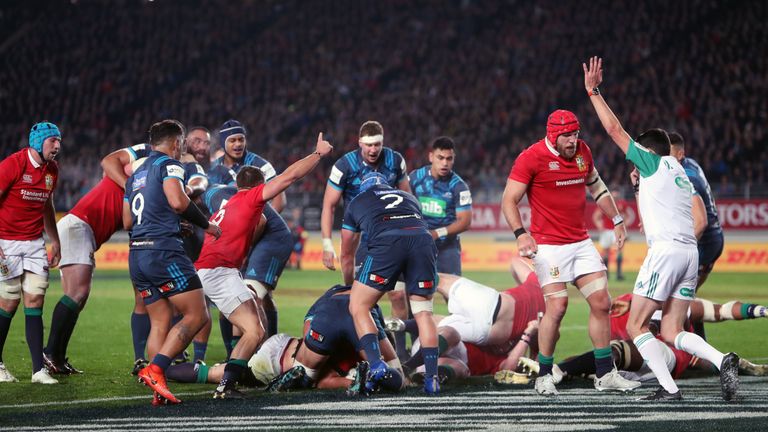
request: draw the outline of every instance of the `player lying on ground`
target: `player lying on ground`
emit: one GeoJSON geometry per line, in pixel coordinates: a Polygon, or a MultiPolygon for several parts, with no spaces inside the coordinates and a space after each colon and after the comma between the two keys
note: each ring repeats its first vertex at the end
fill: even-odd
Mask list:
{"type": "Polygon", "coordinates": [[[358,363],[356,379],[347,392],[351,395],[368,395],[380,389],[391,391],[399,391],[404,385],[403,372],[393,346],[387,338],[383,326],[382,312],[377,304],[373,306],[370,312],[377,329],[377,336],[381,351],[381,358],[377,359],[386,363],[388,372],[384,378],[375,382],[367,381],[367,372],[372,359],[366,358],[366,352],[358,348],[360,344],[352,317],[349,312],[351,286],[336,285],[321,296],[309,310],[305,318],[305,334],[302,345],[298,349],[293,367],[270,385],[270,391],[282,391],[298,388],[310,388],[315,386],[329,362],[339,364],[342,359],[367,359],[358,363]]]}

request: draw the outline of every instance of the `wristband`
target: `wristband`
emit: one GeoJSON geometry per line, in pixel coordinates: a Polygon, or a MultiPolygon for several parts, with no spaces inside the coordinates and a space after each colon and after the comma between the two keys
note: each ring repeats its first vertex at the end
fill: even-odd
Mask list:
{"type": "Polygon", "coordinates": [[[624,221],[623,217],[619,214],[618,214],[612,218],[612,221],[615,227],[623,223],[624,221]]]}
{"type": "Polygon", "coordinates": [[[514,234],[516,239],[520,237],[522,235],[527,233],[527,231],[522,227],[515,230],[514,229],[514,234]]]}
{"type": "Polygon", "coordinates": [[[185,219],[195,225],[206,230],[209,226],[209,222],[205,216],[200,210],[194,203],[190,201],[187,207],[180,215],[185,219]]]}
{"type": "Polygon", "coordinates": [[[587,92],[590,97],[593,96],[599,95],[600,93],[599,89],[598,87],[594,87],[592,90],[587,92]]]}
{"type": "Polygon", "coordinates": [[[441,227],[436,229],[435,230],[435,231],[439,239],[440,238],[441,239],[447,236],[448,232],[446,227],[441,227]]]}
{"type": "Polygon", "coordinates": [[[322,248],[324,252],[331,252],[335,254],[334,246],[332,241],[331,238],[323,238],[322,241],[322,248]]]}
{"type": "Polygon", "coordinates": [[[523,333],[520,338],[520,341],[525,342],[525,343],[530,345],[530,335],[526,333],[523,333]]]}

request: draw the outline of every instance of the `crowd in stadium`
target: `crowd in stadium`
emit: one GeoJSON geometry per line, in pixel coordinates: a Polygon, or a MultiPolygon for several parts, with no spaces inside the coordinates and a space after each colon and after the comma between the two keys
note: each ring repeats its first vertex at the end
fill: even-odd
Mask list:
{"type": "MultiPolygon", "coordinates": [[[[92,1],[46,4],[47,13],[25,21],[30,9],[21,3],[3,10],[3,32],[15,39],[3,49],[0,73],[0,154],[7,155],[23,142],[29,118],[46,118],[60,125],[70,143],[59,157],[63,167],[56,208],[68,209],[98,181],[98,159],[110,150],[146,141],[146,130],[155,118],[172,117],[214,129],[229,117],[239,118],[255,135],[250,147],[283,170],[309,147],[309,131],[325,130],[337,149],[352,149],[359,123],[371,117],[381,121],[387,132],[387,144],[403,153],[410,169],[424,164],[428,142],[437,135],[452,135],[459,148],[458,170],[476,192],[476,200],[497,200],[510,164],[519,151],[542,136],[541,122],[555,107],[568,107],[584,118],[588,108],[572,78],[582,58],[596,51],[611,60],[615,73],[608,89],[635,132],[654,124],[682,132],[719,194],[740,193],[747,182],[767,183],[768,153],[761,144],[766,138],[766,56],[751,51],[755,41],[767,36],[756,9],[767,7],[759,2],[746,7],[718,2],[674,3],[659,1],[622,4],[602,0],[585,5],[557,2],[471,2],[344,1],[331,3],[194,1],[179,9],[173,2],[114,2],[109,11],[92,1]],[[178,31],[168,32],[163,23],[171,20],[182,23],[178,31]],[[605,45],[607,36],[625,42],[605,45]],[[69,165],[91,169],[66,169],[69,165]]],[[[587,120],[581,136],[602,152],[597,166],[617,166],[622,156],[608,145],[595,120],[587,120]]],[[[298,190],[316,192],[323,189],[327,166],[303,181],[298,190]]],[[[627,187],[625,171],[605,172],[607,183],[627,187]]]]}

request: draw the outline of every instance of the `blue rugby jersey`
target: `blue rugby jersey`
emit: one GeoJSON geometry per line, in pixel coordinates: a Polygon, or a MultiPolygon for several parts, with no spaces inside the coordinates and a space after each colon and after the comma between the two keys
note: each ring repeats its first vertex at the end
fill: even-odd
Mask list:
{"type": "Polygon", "coordinates": [[[332,168],[327,183],[337,190],[341,191],[345,209],[359,193],[360,185],[363,177],[370,172],[377,171],[385,176],[389,185],[396,188],[399,183],[406,177],[406,162],[401,154],[387,147],[383,147],[376,166],[371,166],[363,160],[360,150],[353,150],[338,159],[332,168]]]}
{"type": "Polygon", "coordinates": [[[409,193],[383,185],[376,185],[355,197],[348,205],[343,219],[342,228],[355,232],[364,231],[367,235],[369,244],[373,244],[383,234],[390,232],[395,232],[400,235],[406,235],[429,234],[421,212],[421,206],[414,196],[409,193]]]}
{"type": "Polygon", "coordinates": [[[152,151],[146,160],[126,182],[125,199],[130,206],[132,217],[132,248],[167,250],[176,250],[183,251],[179,223],[181,219],[170,206],[163,190],[163,183],[166,179],[173,178],[178,179],[183,185],[185,173],[184,167],[179,161],[171,158],[162,152],[152,151]],[[147,239],[150,240],[134,244],[134,240],[147,239]]]}
{"type": "Polygon", "coordinates": [[[261,170],[265,179],[265,183],[268,182],[277,175],[275,168],[266,160],[260,156],[247,150],[241,161],[235,162],[231,168],[226,167],[223,163],[224,155],[212,162],[208,175],[209,181],[212,185],[219,184],[235,186],[236,176],[242,166],[255,166],[261,170]]]}
{"type": "Polygon", "coordinates": [[[695,190],[701,197],[704,203],[706,209],[708,224],[699,242],[704,242],[712,237],[721,236],[722,230],[719,220],[716,204],[709,184],[702,169],[697,162],[693,159],[686,157],[681,162],[686,174],[693,185],[695,190]]]}
{"type": "Polygon", "coordinates": [[[429,229],[434,229],[447,226],[456,221],[458,212],[472,210],[472,202],[471,193],[467,185],[461,177],[454,172],[444,178],[435,179],[430,173],[431,165],[427,165],[409,173],[411,189],[421,204],[422,213],[429,229]]]}

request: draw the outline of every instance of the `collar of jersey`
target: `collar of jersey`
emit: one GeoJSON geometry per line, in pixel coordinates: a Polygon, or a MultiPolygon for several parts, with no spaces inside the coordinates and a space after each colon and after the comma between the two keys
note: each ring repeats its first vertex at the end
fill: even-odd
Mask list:
{"type": "Polygon", "coordinates": [[[545,137],[545,144],[547,148],[552,154],[556,156],[560,156],[559,152],[551,145],[548,139],[548,138],[545,137]]]}
{"type": "Polygon", "coordinates": [[[28,157],[34,168],[40,168],[42,165],[36,162],[32,155],[32,149],[30,148],[28,148],[28,157]]]}

